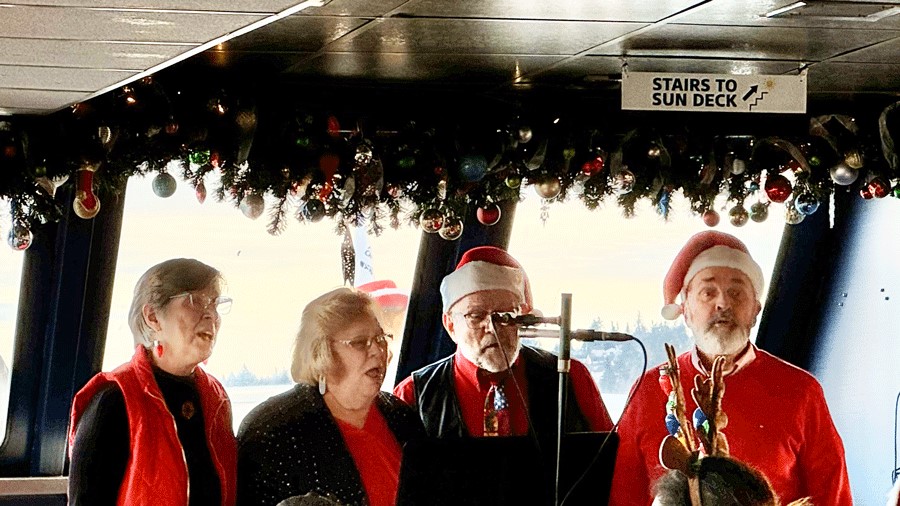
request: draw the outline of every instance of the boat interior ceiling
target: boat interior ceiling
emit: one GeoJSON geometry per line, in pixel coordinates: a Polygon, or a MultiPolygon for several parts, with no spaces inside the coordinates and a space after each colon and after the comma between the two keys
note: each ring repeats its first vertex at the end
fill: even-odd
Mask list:
{"type": "Polygon", "coordinates": [[[470,0],[463,2],[432,0],[247,0],[5,0],[0,8],[0,114],[48,114],[115,89],[151,74],[189,76],[228,83],[251,82],[272,90],[286,90],[297,100],[327,91],[373,97],[372,91],[415,92],[427,98],[449,94],[502,99],[525,97],[599,98],[618,102],[622,71],[788,75],[807,70],[809,100],[846,102],[896,97],[900,84],[900,0],[870,1],[844,0],[659,0],[654,2],[562,0],[470,0]]]}

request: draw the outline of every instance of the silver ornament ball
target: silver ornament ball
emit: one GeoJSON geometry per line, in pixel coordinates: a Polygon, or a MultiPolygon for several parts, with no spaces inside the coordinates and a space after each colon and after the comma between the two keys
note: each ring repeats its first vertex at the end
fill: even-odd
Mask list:
{"type": "Polygon", "coordinates": [[[161,172],[152,180],[152,188],[155,195],[162,198],[167,198],[172,196],[176,190],[177,184],[175,178],[166,172],[161,172]]]}
{"type": "Polygon", "coordinates": [[[433,207],[424,210],[420,216],[419,223],[424,232],[429,233],[436,233],[442,228],[444,221],[444,214],[438,209],[433,207]]]}
{"type": "Polygon", "coordinates": [[[8,236],[8,243],[11,248],[16,251],[23,251],[29,248],[33,240],[33,234],[29,228],[18,226],[20,227],[15,227],[10,230],[8,236]]]}
{"type": "Polygon", "coordinates": [[[263,197],[256,193],[250,193],[245,195],[239,206],[241,211],[246,217],[254,220],[260,217],[264,211],[265,205],[263,197]]]}
{"type": "Polygon", "coordinates": [[[847,186],[856,181],[859,175],[859,171],[854,169],[853,169],[844,163],[839,163],[830,168],[830,177],[837,185],[847,186]]]}
{"type": "Polygon", "coordinates": [[[463,229],[463,222],[459,217],[453,216],[448,216],[443,220],[443,224],[438,232],[441,238],[450,241],[456,240],[462,235],[463,229]]]}

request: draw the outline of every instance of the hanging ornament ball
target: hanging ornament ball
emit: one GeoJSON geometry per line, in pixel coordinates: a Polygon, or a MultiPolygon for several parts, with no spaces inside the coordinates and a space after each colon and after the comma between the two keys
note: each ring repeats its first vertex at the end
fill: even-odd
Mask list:
{"type": "Polygon", "coordinates": [[[756,202],[751,206],[750,211],[750,219],[755,222],[758,223],[764,222],[768,216],[768,204],[763,202],[756,202]]]}
{"type": "Polygon", "coordinates": [[[698,407],[694,411],[692,416],[694,427],[699,430],[707,423],[707,417],[703,411],[698,407]]]}
{"type": "Polygon", "coordinates": [[[866,200],[870,200],[874,198],[874,196],[867,185],[861,188],[860,187],[859,193],[862,198],[866,200]]]}
{"type": "Polygon", "coordinates": [[[325,205],[320,199],[310,198],[304,204],[302,210],[303,215],[306,220],[312,222],[316,222],[320,221],[325,217],[326,213],[325,205]]]}
{"type": "Polygon", "coordinates": [[[790,225],[795,225],[801,223],[805,219],[806,215],[802,213],[797,209],[792,200],[786,204],[785,209],[785,222],[790,225]]]}
{"type": "Polygon", "coordinates": [[[463,222],[459,217],[453,216],[448,216],[443,221],[443,225],[439,228],[439,236],[446,240],[451,241],[458,239],[462,235],[463,229],[463,222]]]}
{"type": "Polygon", "coordinates": [[[591,176],[598,173],[602,171],[605,165],[605,162],[602,156],[598,155],[592,159],[587,161],[583,164],[581,169],[584,174],[588,176],[591,176]]]}
{"type": "Polygon", "coordinates": [[[29,248],[33,239],[33,234],[29,228],[22,226],[15,226],[9,231],[8,238],[8,243],[11,248],[16,251],[23,251],[29,248]]]}
{"type": "Polygon", "coordinates": [[[166,134],[170,135],[174,135],[178,133],[180,127],[179,123],[178,123],[174,121],[169,121],[165,126],[165,130],[166,134]]]}
{"type": "Polygon", "coordinates": [[[838,163],[830,169],[830,177],[837,185],[847,186],[855,182],[859,175],[859,171],[851,168],[844,163],[838,163]]]}
{"type": "Polygon", "coordinates": [[[779,174],[773,175],[770,174],[765,183],[765,192],[770,201],[778,203],[782,203],[786,201],[792,192],[791,182],[784,176],[779,174]]]}
{"type": "Polygon", "coordinates": [[[463,181],[470,182],[477,182],[484,178],[487,172],[487,162],[484,156],[478,155],[466,155],[461,157],[459,164],[459,172],[463,181]]]}
{"type": "Polygon", "coordinates": [[[867,188],[873,197],[878,198],[883,198],[887,196],[890,191],[890,185],[883,177],[877,176],[871,179],[867,185],[867,188]]]}
{"type": "Polygon", "coordinates": [[[392,198],[396,199],[400,198],[403,194],[403,190],[399,185],[395,184],[387,184],[385,188],[386,193],[392,198]]]}
{"type": "Polygon", "coordinates": [[[327,124],[326,128],[328,135],[335,138],[340,136],[341,130],[340,124],[338,120],[335,116],[331,115],[327,118],[327,124]]]}
{"type": "Polygon", "coordinates": [[[661,149],[659,145],[654,143],[649,146],[647,153],[648,158],[653,159],[658,159],[661,155],[661,149]]]}
{"type": "Polygon", "coordinates": [[[677,418],[675,414],[670,413],[665,416],[665,424],[668,431],[670,435],[674,436],[680,429],[680,425],[677,418]]]}
{"type": "Polygon", "coordinates": [[[195,188],[195,194],[197,199],[200,204],[204,203],[207,196],[207,190],[204,181],[201,179],[195,188]]]}
{"type": "Polygon", "coordinates": [[[536,193],[543,199],[551,199],[557,197],[561,191],[561,184],[558,178],[559,177],[551,176],[543,179],[534,185],[536,193]]]}
{"type": "Polygon", "coordinates": [[[810,215],[816,212],[820,204],[813,192],[805,191],[796,196],[795,199],[794,205],[799,212],[805,215],[810,215]]]}
{"type": "Polygon", "coordinates": [[[743,174],[746,170],[746,163],[743,159],[735,158],[732,163],[732,167],[731,170],[732,174],[738,175],[743,174]]]}
{"type": "Polygon", "coordinates": [[[247,193],[240,203],[240,209],[246,217],[254,220],[260,217],[264,211],[265,205],[264,200],[262,196],[256,193],[247,193]]]}
{"type": "Polygon", "coordinates": [[[206,150],[196,151],[191,152],[188,156],[189,162],[194,165],[202,166],[210,163],[210,151],[206,150]]]}
{"type": "Polygon", "coordinates": [[[420,216],[419,221],[421,228],[427,233],[437,233],[442,228],[444,221],[444,214],[438,209],[433,207],[424,210],[420,216]]]}
{"type": "Polygon", "coordinates": [[[172,196],[176,190],[177,184],[175,178],[169,174],[161,171],[152,181],[152,187],[154,194],[161,198],[167,198],[172,196]]]}
{"type": "Polygon", "coordinates": [[[862,168],[864,164],[863,156],[858,149],[849,149],[845,154],[844,159],[844,163],[851,168],[858,170],[862,168]]]}
{"type": "Polygon", "coordinates": [[[371,144],[367,142],[361,142],[356,148],[354,159],[356,163],[362,165],[366,165],[370,164],[373,160],[373,152],[371,144]]]}
{"type": "Polygon", "coordinates": [[[898,184],[894,187],[893,192],[893,196],[896,198],[900,199],[900,184],[898,184]]]}
{"type": "Polygon", "coordinates": [[[821,164],[821,159],[816,155],[810,155],[807,160],[809,166],[814,167],[819,167],[821,164]]]}
{"type": "Polygon", "coordinates": [[[533,133],[532,129],[528,126],[523,126],[518,129],[517,134],[517,138],[519,142],[524,143],[528,143],[533,137],[533,133]]]}
{"type": "Polygon", "coordinates": [[[499,222],[501,215],[501,209],[495,204],[491,203],[483,207],[479,207],[476,212],[476,217],[481,224],[489,226],[494,225],[499,222]]]}
{"type": "Polygon", "coordinates": [[[742,204],[737,204],[729,211],[730,221],[733,226],[738,227],[742,227],[748,222],[749,218],[749,214],[742,204]]]}
{"type": "Polygon", "coordinates": [[[519,174],[511,174],[505,178],[505,183],[508,188],[515,189],[519,188],[521,184],[522,178],[519,174]]]}
{"type": "Polygon", "coordinates": [[[610,186],[615,194],[620,195],[624,195],[631,192],[633,190],[635,182],[635,175],[630,171],[626,169],[619,172],[613,176],[610,186]]]}
{"type": "Polygon", "coordinates": [[[718,225],[720,221],[720,217],[719,213],[711,209],[706,211],[702,215],[702,219],[705,225],[709,227],[714,227],[718,225]]]}

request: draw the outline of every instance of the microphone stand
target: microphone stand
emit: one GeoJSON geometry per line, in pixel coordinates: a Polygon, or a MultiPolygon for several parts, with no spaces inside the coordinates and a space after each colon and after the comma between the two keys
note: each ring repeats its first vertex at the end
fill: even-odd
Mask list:
{"type": "Polygon", "coordinates": [[[554,505],[559,506],[560,502],[560,475],[562,452],[562,442],[566,417],[565,408],[567,404],[568,383],[571,363],[570,354],[570,341],[569,336],[571,325],[571,313],[572,295],[567,293],[561,293],[561,310],[559,320],[559,344],[558,367],[559,378],[557,435],[554,492],[554,505]]]}
{"type": "MultiPolygon", "coordinates": [[[[571,339],[582,341],[608,341],[623,342],[633,340],[633,336],[623,333],[594,330],[571,330],[572,295],[567,293],[561,293],[561,308],[559,317],[546,317],[531,315],[524,315],[514,318],[515,324],[525,327],[518,330],[518,335],[522,338],[548,338],[559,337],[558,371],[559,375],[556,456],[554,474],[554,505],[559,506],[560,502],[560,476],[562,452],[562,442],[565,426],[569,376],[571,367],[570,348],[571,339]],[[539,324],[550,324],[559,326],[558,334],[551,329],[527,328],[539,324]]],[[[512,323],[512,319],[507,322],[512,323]]]]}

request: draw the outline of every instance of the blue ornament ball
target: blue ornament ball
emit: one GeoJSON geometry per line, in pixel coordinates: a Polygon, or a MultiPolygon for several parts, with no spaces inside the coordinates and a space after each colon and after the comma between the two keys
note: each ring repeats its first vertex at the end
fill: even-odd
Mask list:
{"type": "Polygon", "coordinates": [[[311,222],[317,222],[321,220],[325,217],[326,213],[325,207],[323,202],[317,199],[310,198],[304,205],[302,209],[303,215],[305,219],[311,222]]]}
{"type": "Polygon", "coordinates": [[[795,197],[795,208],[801,213],[805,215],[811,215],[817,210],[820,204],[817,198],[811,192],[803,192],[795,197]]]}
{"type": "Polygon", "coordinates": [[[675,436],[680,429],[680,425],[675,414],[670,413],[666,415],[665,422],[669,434],[675,436]]]}
{"type": "Polygon", "coordinates": [[[459,166],[460,177],[467,182],[477,182],[484,178],[487,172],[487,162],[484,156],[476,155],[465,155],[460,159],[459,166]]]}
{"type": "Polygon", "coordinates": [[[173,195],[176,189],[177,184],[175,178],[169,174],[161,171],[152,181],[152,187],[153,191],[158,197],[167,198],[173,195]]]}
{"type": "Polygon", "coordinates": [[[707,421],[707,417],[703,411],[699,408],[696,408],[693,413],[693,423],[695,428],[701,429],[707,421]]]}

